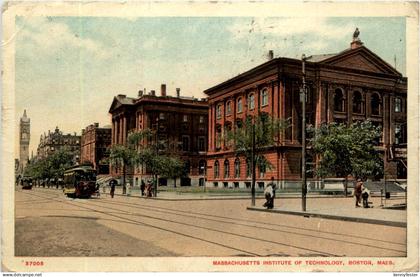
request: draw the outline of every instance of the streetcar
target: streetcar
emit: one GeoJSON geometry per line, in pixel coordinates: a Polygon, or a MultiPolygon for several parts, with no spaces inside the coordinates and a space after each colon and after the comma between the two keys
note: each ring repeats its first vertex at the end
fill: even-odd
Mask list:
{"type": "Polygon", "coordinates": [[[96,170],[93,169],[92,166],[76,166],[66,170],[64,173],[64,187],[63,192],[67,197],[78,198],[89,198],[97,191],[96,184],[96,170]]]}

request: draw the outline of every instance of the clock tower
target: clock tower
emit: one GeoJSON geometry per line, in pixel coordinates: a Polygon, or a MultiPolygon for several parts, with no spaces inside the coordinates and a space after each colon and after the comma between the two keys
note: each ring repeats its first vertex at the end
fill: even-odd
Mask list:
{"type": "Polygon", "coordinates": [[[29,159],[29,154],[30,132],[30,119],[27,117],[26,110],[24,110],[23,118],[22,116],[20,119],[19,137],[20,141],[19,165],[19,169],[20,173],[23,173],[23,171],[26,166],[29,159]]]}

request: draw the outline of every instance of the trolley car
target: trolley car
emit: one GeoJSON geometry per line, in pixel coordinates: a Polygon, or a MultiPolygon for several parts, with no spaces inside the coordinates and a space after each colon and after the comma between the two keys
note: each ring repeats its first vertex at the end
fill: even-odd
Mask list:
{"type": "Polygon", "coordinates": [[[96,192],[96,171],[90,166],[77,166],[67,169],[64,173],[64,187],[63,192],[67,197],[78,198],[88,198],[96,192]]]}

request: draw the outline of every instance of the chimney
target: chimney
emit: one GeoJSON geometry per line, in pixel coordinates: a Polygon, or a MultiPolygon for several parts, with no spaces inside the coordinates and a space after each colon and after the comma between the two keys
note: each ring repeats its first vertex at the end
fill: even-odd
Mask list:
{"type": "Polygon", "coordinates": [[[180,98],[180,88],[176,88],[176,97],[179,98],[180,98]]]}
{"type": "Polygon", "coordinates": [[[127,96],[123,94],[118,94],[118,97],[123,98],[125,98],[127,96]]]}
{"type": "Polygon", "coordinates": [[[98,128],[99,127],[99,123],[94,123],[95,127],[98,128]]]}
{"type": "Polygon", "coordinates": [[[142,97],[143,95],[143,90],[139,90],[138,93],[138,97],[142,97]]]}
{"type": "Polygon", "coordinates": [[[271,60],[274,58],[273,50],[269,50],[268,55],[268,59],[271,60]]]}
{"type": "Polygon", "coordinates": [[[166,96],[166,84],[161,84],[161,96],[166,96]]]}
{"type": "Polygon", "coordinates": [[[155,90],[151,90],[150,94],[153,96],[155,96],[155,90]]]}

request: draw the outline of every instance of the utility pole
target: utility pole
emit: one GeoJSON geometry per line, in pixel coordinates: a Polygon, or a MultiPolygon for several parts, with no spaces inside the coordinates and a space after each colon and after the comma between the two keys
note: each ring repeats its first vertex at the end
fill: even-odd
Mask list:
{"type": "Polygon", "coordinates": [[[300,100],[302,103],[302,211],[306,211],[306,196],[307,192],[306,175],[306,91],[306,87],[305,74],[306,76],[305,67],[305,61],[306,57],[304,53],[302,56],[302,87],[300,93],[300,100]]]}
{"type": "MultiPolygon", "coordinates": [[[[156,120],[156,147],[156,156],[160,155],[159,154],[159,141],[158,137],[159,127],[159,117],[157,117],[156,120]]],[[[158,181],[158,176],[156,172],[155,175],[155,179],[153,192],[153,196],[156,197],[157,197],[158,181]]],[[[156,171],[156,168],[155,169],[156,171]]]]}
{"type": "Polygon", "coordinates": [[[252,201],[251,206],[255,206],[256,199],[255,192],[256,171],[255,150],[255,121],[253,125],[252,123],[252,150],[251,154],[252,172],[252,176],[251,191],[252,201]]]}

